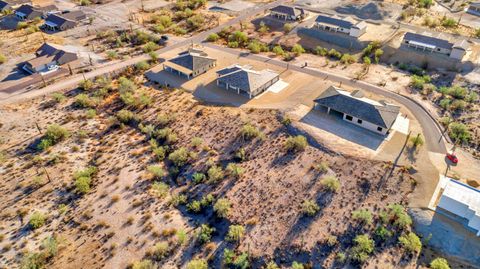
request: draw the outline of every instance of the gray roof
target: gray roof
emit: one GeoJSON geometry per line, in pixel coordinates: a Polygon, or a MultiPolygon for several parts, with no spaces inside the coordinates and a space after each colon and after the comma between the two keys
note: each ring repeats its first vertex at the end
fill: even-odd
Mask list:
{"type": "Polygon", "coordinates": [[[304,14],[304,10],[300,8],[283,5],[279,5],[270,9],[272,11],[289,15],[294,16],[299,16],[303,14],[304,14]]]}
{"type": "MultiPolygon", "coordinates": [[[[55,44],[49,43],[45,43],[38,49],[37,50],[35,54],[36,54],[37,58],[51,58],[61,64],[67,63],[78,59],[78,57],[76,53],[67,51],[65,50],[60,46],[55,44]]],[[[30,62],[33,60],[29,61],[30,62]]]]}
{"type": "Polygon", "coordinates": [[[441,48],[448,49],[452,49],[453,45],[452,43],[445,39],[441,39],[436,37],[433,37],[415,33],[407,32],[404,37],[404,40],[413,41],[419,42],[435,46],[441,48]]]}
{"type": "Polygon", "coordinates": [[[471,8],[472,7],[475,7],[480,8],[480,2],[473,2],[475,3],[470,3],[471,8]]]}
{"type": "Polygon", "coordinates": [[[352,28],[352,27],[354,24],[346,18],[342,19],[343,18],[329,17],[331,16],[318,15],[315,21],[319,23],[324,23],[328,24],[333,25],[344,28],[352,28]]]}
{"type": "Polygon", "coordinates": [[[16,12],[20,12],[28,16],[31,13],[35,10],[37,9],[32,6],[33,5],[28,4],[24,4],[20,6],[16,11],[16,12]]]}
{"type": "Polygon", "coordinates": [[[256,71],[252,70],[247,66],[243,66],[235,65],[223,69],[216,72],[221,76],[218,77],[218,81],[240,89],[247,92],[253,92],[262,86],[279,76],[278,74],[270,70],[266,69],[261,71],[256,71]]]}
{"type": "Polygon", "coordinates": [[[453,48],[460,49],[465,51],[469,49],[470,45],[467,40],[463,40],[465,39],[461,40],[460,40],[453,44],[453,48]]]}
{"type": "Polygon", "coordinates": [[[0,10],[4,10],[2,9],[10,7],[10,4],[4,1],[0,1],[0,10]]]}
{"type": "Polygon", "coordinates": [[[66,22],[68,21],[77,22],[81,20],[86,18],[86,16],[84,12],[77,10],[79,11],[75,11],[61,14],[50,14],[46,19],[46,21],[48,21],[60,26],[66,22]]]}
{"type": "Polygon", "coordinates": [[[313,101],[318,104],[355,117],[369,122],[381,127],[389,129],[395,121],[400,109],[400,107],[382,102],[378,102],[365,98],[360,91],[355,91],[351,94],[339,88],[331,86],[313,101]]]}
{"type": "Polygon", "coordinates": [[[185,68],[194,72],[203,68],[204,67],[209,66],[211,63],[216,61],[216,59],[211,58],[205,53],[201,51],[197,50],[191,50],[181,53],[176,57],[169,60],[168,61],[185,68]]]}

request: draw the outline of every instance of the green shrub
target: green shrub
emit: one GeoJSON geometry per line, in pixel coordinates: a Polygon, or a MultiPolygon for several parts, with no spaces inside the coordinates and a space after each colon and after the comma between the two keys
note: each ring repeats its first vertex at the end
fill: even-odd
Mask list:
{"type": "Polygon", "coordinates": [[[0,65],[6,63],[7,59],[6,56],[0,53],[0,65]]]}
{"type": "Polygon", "coordinates": [[[149,69],[150,67],[150,65],[145,61],[142,61],[138,62],[135,66],[136,69],[140,71],[144,71],[149,69]]]}
{"type": "Polygon", "coordinates": [[[413,75],[411,78],[410,86],[417,89],[423,89],[425,83],[430,83],[431,79],[430,76],[426,75],[421,76],[417,75],[413,75]]]}
{"type": "Polygon", "coordinates": [[[292,264],[291,268],[294,269],[303,269],[305,268],[303,264],[299,262],[295,261],[292,263],[292,264]]]}
{"type": "Polygon", "coordinates": [[[355,57],[347,53],[346,53],[340,58],[340,62],[344,64],[351,64],[355,62],[356,61],[355,57]]]}
{"type": "Polygon", "coordinates": [[[201,173],[194,173],[192,176],[192,180],[194,184],[198,184],[204,181],[206,178],[205,174],[201,173]]]}
{"type": "Polygon", "coordinates": [[[318,47],[315,47],[314,52],[315,54],[320,56],[324,56],[328,55],[328,51],[327,49],[320,46],[316,46],[318,47]]]}
{"type": "Polygon", "coordinates": [[[262,133],[256,127],[251,124],[248,123],[243,126],[241,131],[241,135],[244,140],[250,140],[254,138],[256,138],[262,135],[262,133]]]}
{"type": "Polygon", "coordinates": [[[246,33],[239,31],[235,31],[228,37],[228,41],[231,42],[236,42],[238,45],[243,46],[245,45],[248,40],[248,37],[246,33]]]}
{"type": "Polygon", "coordinates": [[[142,50],[146,53],[148,53],[156,50],[160,47],[157,44],[151,41],[147,42],[143,47],[142,50]]]}
{"type": "Polygon", "coordinates": [[[380,241],[384,241],[393,235],[393,233],[385,227],[383,226],[378,226],[375,231],[374,234],[375,238],[379,240],[380,241]]]}
{"type": "Polygon", "coordinates": [[[282,55],[284,54],[284,50],[283,49],[280,45],[277,45],[273,47],[272,52],[273,52],[277,55],[282,55]]]}
{"type": "Polygon", "coordinates": [[[207,41],[211,42],[215,42],[220,38],[218,34],[214,33],[212,33],[207,37],[207,41]]]}
{"type": "Polygon", "coordinates": [[[210,167],[207,173],[208,175],[208,179],[210,183],[214,183],[223,179],[224,175],[222,168],[217,166],[213,166],[211,167],[210,167]]]}
{"type": "Polygon", "coordinates": [[[291,151],[296,152],[305,150],[308,144],[306,137],[302,135],[298,135],[296,136],[292,136],[288,137],[285,143],[285,147],[287,151],[291,151]]]}
{"type": "Polygon", "coordinates": [[[456,20],[452,18],[448,18],[444,17],[441,22],[442,26],[443,26],[447,28],[453,28],[458,26],[457,22],[456,20]]]}
{"type": "Polygon", "coordinates": [[[284,24],[283,29],[285,33],[289,33],[293,28],[293,25],[289,23],[285,23],[287,24],[284,24]]]}
{"type": "Polygon", "coordinates": [[[131,123],[137,120],[137,115],[133,112],[129,110],[123,109],[119,111],[116,114],[117,119],[122,123],[126,124],[131,123]]]}
{"type": "Polygon", "coordinates": [[[387,219],[383,220],[389,221],[394,223],[393,224],[399,228],[404,229],[410,226],[412,222],[410,216],[406,213],[405,209],[402,205],[398,204],[389,204],[387,207],[387,211],[385,217],[387,219]]]}
{"type": "Polygon", "coordinates": [[[172,152],[168,157],[168,158],[175,166],[180,167],[184,165],[188,162],[189,156],[188,151],[186,148],[182,147],[172,152]]]}
{"type": "Polygon", "coordinates": [[[328,52],[328,56],[333,57],[331,58],[341,59],[342,55],[341,53],[332,48],[332,50],[331,48],[328,52]]]}
{"type": "Polygon", "coordinates": [[[280,269],[280,268],[274,261],[270,261],[266,266],[265,269],[280,269]]]}
{"type": "Polygon", "coordinates": [[[373,221],[373,217],[371,212],[367,209],[360,209],[352,212],[352,216],[353,220],[358,221],[363,224],[367,224],[368,225],[372,223],[373,221]]]}
{"type": "Polygon", "coordinates": [[[175,207],[179,206],[180,205],[186,204],[187,200],[187,196],[182,194],[174,194],[173,196],[172,194],[169,204],[175,207]]]}
{"type": "Polygon", "coordinates": [[[16,27],[18,30],[27,28],[28,27],[28,23],[24,21],[19,21],[21,22],[18,22],[16,27]]]}
{"type": "Polygon", "coordinates": [[[227,234],[225,239],[230,242],[239,241],[244,236],[245,232],[245,228],[241,225],[230,225],[229,228],[229,230],[227,234]]]}
{"type": "Polygon", "coordinates": [[[51,95],[52,99],[57,103],[60,103],[67,99],[66,98],[64,94],[62,93],[56,92],[51,95]]]}
{"type": "Polygon", "coordinates": [[[323,161],[322,162],[316,163],[315,162],[312,166],[312,168],[315,170],[321,173],[325,173],[328,172],[329,166],[327,162],[323,161]]]}
{"type": "Polygon", "coordinates": [[[73,177],[75,181],[75,185],[77,192],[83,194],[90,192],[91,178],[97,171],[96,167],[90,166],[83,170],[81,170],[74,172],[73,177]]]}
{"type": "Polygon", "coordinates": [[[450,138],[456,143],[468,143],[471,138],[470,132],[469,131],[465,125],[461,123],[460,123],[453,122],[449,124],[448,129],[450,138]]]}
{"type": "Polygon", "coordinates": [[[47,130],[37,147],[40,150],[44,150],[51,146],[52,146],[65,139],[69,137],[71,135],[70,134],[67,129],[64,128],[57,124],[52,124],[47,127],[47,130]]]}
{"type": "Polygon", "coordinates": [[[357,235],[354,240],[354,244],[355,244],[350,250],[350,255],[351,259],[357,262],[362,263],[366,261],[367,260],[369,255],[374,251],[374,241],[366,234],[362,235],[357,235]]]}
{"type": "Polygon", "coordinates": [[[338,179],[334,176],[325,176],[320,182],[321,185],[327,190],[331,192],[337,192],[340,187],[340,183],[338,179]]]}
{"type": "Polygon", "coordinates": [[[197,238],[201,244],[210,242],[212,235],[215,231],[215,228],[213,228],[209,226],[206,224],[202,224],[197,234],[197,238]]]}
{"type": "Polygon", "coordinates": [[[197,213],[198,213],[202,210],[202,206],[200,201],[196,200],[193,201],[187,205],[187,209],[192,212],[197,213]]]}
{"type": "Polygon", "coordinates": [[[229,213],[231,209],[231,202],[226,198],[221,198],[216,201],[213,208],[216,214],[219,218],[227,218],[229,213]]]}
{"type": "Polygon", "coordinates": [[[160,242],[156,244],[155,244],[151,250],[150,251],[151,255],[150,255],[154,260],[159,261],[160,261],[169,255],[170,249],[168,242],[160,242]]]}
{"type": "Polygon", "coordinates": [[[302,204],[302,212],[307,215],[310,216],[314,216],[320,209],[319,205],[316,202],[312,200],[305,200],[302,204]]]}
{"type": "Polygon", "coordinates": [[[165,176],[165,172],[160,166],[154,165],[152,165],[147,167],[148,172],[150,172],[156,179],[160,179],[165,176]]]}
{"type": "Polygon", "coordinates": [[[125,77],[120,77],[118,80],[119,85],[118,88],[120,94],[122,94],[126,92],[134,92],[137,88],[137,87],[134,82],[125,77]]]}
{"type": "Polygon", "coordinates": [[[145,259],[143,260],[134,262],[131,267],[133,269],[157,269],[157,267],[151,260],[145,259]]]}
{"type": "Polygon", "coordinates": [[[156,196],[161,199],[165,198],[167,195],[169,190],[169,186],[166,183],[157,181],[153,183],[151,187],[152,193],[156,196]]]}
{"type": "Polygon", "coordinates": [[[45,268],[45,266],[47,262],[47,258],[48,258],[43,252],[39,253],[28,253],[28,252],[23,255],[20,265],[20,269],[40,269],[45,268]]]}
{"type": "Polygon", "coordinates": [[[422,247],[422,244],[419,238],[415,233],[411,232],[410,231],[407,235],[403,235],[399,237],[399,242],[401,245],[407,252],[412,253],[419,253],[422,247]]]}
{"type": "Polygon", "coordinates": [[[417,136],[412,136],[410,139],[410,143],[413,148],[416,149],[423,145],[424,143],[424,142],[420,134],[415,135],[417,136]]]}
{"type": "Polygon", "coordinates": [[[297,56],[301,55],[301,54],[305,53],[305,49],[299,44],[296,44],[292,47],[291,52],[293,53],[297,56]]]}
{"type": "Polygon", "coordinates": [[[430,268],[433,269],[450,269],[450,267],[447,260],[443,258],[435,258],[430,264],[430,268]]]}
{"type": "Polygon", "coordinates": [[[47,219],[47,218],[43,213],[36,211],[31,216],[29,220],[29,224],[32,229],[37,229],[43,226],[45,223],[47,219]]]}
{"type": "Polygon", "coordinates": [[[208,269],[208,264],[206,260],[202,259],[193,259],[186,265],[186,269],[208,269]]]}
{"type": "Polygon", "coordinates": [[[244,173],[244,169],[238,165],[234,163],[229,163],[227,166],[226,171],[227,169],[228,174],[234,176],[236,178],[240,178],[244,173]]]}

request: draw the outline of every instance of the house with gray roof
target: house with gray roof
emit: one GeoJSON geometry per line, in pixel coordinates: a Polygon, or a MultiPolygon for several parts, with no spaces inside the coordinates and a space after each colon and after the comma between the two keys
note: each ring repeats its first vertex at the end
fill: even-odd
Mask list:
{"type": "Polygon", "coordinates": [[[57,70],[60,66],[71,63],[79,59],[76,53],[67,51],[60,46],[55,44],[49,43],[45,43],[40,47],[39,47],[35,53],[37,57],[33,59],[26,62],[23,67],[24,70],[30,73],[40,73],[42,74],[57,70]]]}
{"type": "Polygon", "coordinates": [[[77,26],[79,22],[87,18],[85,12],[78,10],[77,11],[73,11],[65,13],[59,14],[52,14],[48,15],[42,28],[51,31],[61,31],[73,28],[77,26]]]}
{"type": "Polygon", "coordinates": [[[5,10],[11,10],[12,8],[12,7],[8,2],[4,1],[0,1],[0,12],[3,12],[5,10]]]}
{"type": "Polygon", "coordinates": [[[295,21],[304,19],[307,15],[304,9],[297,7],[288,6],[284,5],[279,5],[270,9],[270,15],[276,18],[278,18],[284,20],[288,20],[295,21]]]}
{"type": "Polygon", "coordinates": [[[330,86],[314,100],[315,104],[314,109],[326,111],[329,114],[339,115],[346,121],[369,130],[378,134],[387,135],[399,115],[400,107],[387,103],[384,101],[376,101],[366,98],[361,91],[357,90],[350,93],[334,86],[330,86]]]}
{"type": "Polygon", "coordinates": [[[320,30],[333,32],[338,33],[346,34],[350,36],[358,38],[365,33],[367,29],[367,25],[365,21],[358,22],[349,17],[330,16],[324,15],[319,15],[316,19],[313,27],[320,30]]]}
{"type": "Polygon", "coordinates": [[[263,92],[279,80],[279,74],[271,70],[267,69],[256,71],[251,68],[251,66],[245,65],[244,66],[238,65],[233,65],[217,71],[217,85],[227,90],[232,90],[239,94],[247,96],[251,98],[263,92]]]}
{"type": "Polygon", "coordinates": [[[197,49],[188,49],[190,50],[181,53],[177,56],[167,61],[163,64],[164,70],[181,76],[185,76],[188,80],[206,72],[216,66],[216,59],[209,57],[207,53],[197,49]]]}
{"type": "Polygon", "coordinates": [[[449,41],[449,39],[440,35],[436,37],[430,36],[426,34],[420,34],[408,32],[404,35],[403,44],[408,47],[425,52],[430,53],[435,53],[440,54],[447,55],[451,58],[456,59],[461,61],[467,52],[470,47],[468,41],[464,40],[460,40],[454,43],[449,41]]]}
{"type": "Polygon", "coordinates": [[[19,6],[20,5],[29,3],[30,5],[32,1],[28,0],[11,0],[7,1],[3,0],[0,0],[0,12],[4,11],[5,10],[11,10],[19,6]]]}
{"type": "Polygon", "coordinates": [[[30,4],[24,4],[14,11],[16,17],[21,20],[32,20],[38,17],[41,18],[45,16],[51,12],[57,9],[56,6],[52,5],[41,7],[34,6],[30,4]]]}
{"type": "Polygon", "coordinates": [[[480,2],[471,2],[467,10],[467,13],[478,16],[480,16],[480,2]]]}

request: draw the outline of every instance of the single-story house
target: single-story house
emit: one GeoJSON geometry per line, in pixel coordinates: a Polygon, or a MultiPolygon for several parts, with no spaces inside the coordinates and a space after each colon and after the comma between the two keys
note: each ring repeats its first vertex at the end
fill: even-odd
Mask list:
{"type": "Polygon", "coordinates": [[[250,66],[233,65],[217,71],[217,85],[227,90],[233,90],[237,92],[237,94],[242,94],[251,98],[263,92],[279,80],[279,74],[273,71],[266,69],[259,71],[252,70],[250,66]]]}
{"type": "Polygon", "coordinates": [[[37,17],[41,17],[39,18],[45,17],[48,13],[53,11],[57,9],[56,6],[52,5],[41,7],[37,7],[30,4],[23,4],[17,9],[16,9],[14,13],[17,18],[21,20],[32,20],[37,17]]]}
{"type": "Polygon", "coordinates": [[[342,18],[338,16],[334,16],[318,15],[315,21],[314,28],[326,31],[336,32],[346,34],[350,36],[358,38],[365,33],[367,29],[367,25],[365,21],[358,22],[354,20],[350,17],[346,17],[342,18]]]}
{"type": "Polygon", "coordinates": [[[78,11],[74,11],[60,14],[49,14],[45,20],[45,24],[42,27],[48,30],[53,31],[60,31],[73,28],[81,21],[85,19],[86,19],[86,15],[83,11],[77,10],[78,11]]]}
{"type": "Polygon", "coordinates": [[[78,58],[77,54],[73,52],[69,52],[65,50],[60,46],[50,43],[44,43],[35,53],[37,57],[33,59],[26,62],[23,67],[24,70],[30,73],[45,73],[51,71],[57,70],[61,66],[72,62],[77,60],[78,58]]]}
{"type": "Polygon", "coordinates": [[[8,2],[0,0],[0,12],[3,12],[5,10],[11,10],[12,8],[12,7],[8,2]]]}
{"type": "Polygon", "coordinates": [[[464,56],[469,48],[469,43],[465,40],[460,40],[454,43],[450,42],[448,38],[440,36],[436,37],[429,36],[424,34],[420,34],[408,32],[404,36],[403,43],[408,47],[427,52],[447,55],[451,58],[459,60],[462,60],[464,56]]]}
{"type": "Polygon", "coordinates": [[[469,13],[473,15],[480,16],[480,2],[473,2],[472,4],[471,2],[467,10],[467,13],[469,13]]]}
{"type": "Polygon", "coordinates": [[[297,7],[288,6],[284,5],[279,5],[275,7],[270,9],[270,15],[277,18],[284,20],[289,20],[293,21],[300,20],[304,19],[307,15],[304,9],[297,7]]]}
{"type": "Polygon", "coordinates": [[[326,109],[327,113],[339,115],[346,121],[362,127],[378,134],[387,135],[399,115],[400,107],[381,101],[378,102],[365,97],[361,91],[357,90],[351,93],[331,85],[314,100],[315,104],[314,109],[319,110],[326,109]]]}
{"type": "Polygon", "coordinates": [[[11,0],[7,1],[3,0],[0,0],[0,12],[1,12],[5,10],[11,10],[22,4],[32,3],[31,2],[30,0],[11,0]]]}
{"type": "Polygon", "coordinates": [[[437,206],[436,211],[461,221],[478,236],[480,236],[480,190],[469,186],[451,178],[446,178],[447,182],[442,192],[437,206]]]}
{"type": "Polygon", "coordinates": [[[187,79],[193,78],[206,72],[216,66],[216,59],[209,57],[207,53],[197,49],[188,49],[190,50],[181,53],[177,56],[167,61],[163,64],[164,70],[178,75],[187,77],[187,79]]]}

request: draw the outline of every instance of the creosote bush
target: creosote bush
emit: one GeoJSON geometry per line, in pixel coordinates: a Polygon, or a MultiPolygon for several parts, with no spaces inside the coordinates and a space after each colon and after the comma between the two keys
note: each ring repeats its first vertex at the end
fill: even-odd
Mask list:
{"type": "Polygon", "coordinates": [[[29,224],[32,229],[34,230],[39,228],[43,226],[45,223],[47,219],[47,218],[43,213],[36,211],[31,216],[29,220],[29,224]]]}
{"type": "Polygon", "coordinates": [[[336,192],[338,191],[340,187],[340,183],[338,179],[334,176],[325,176],[320,182],[323,187],[327,190],[331,192],[336,192]]]}
{"type": "Polygon", "coordinates": [[[189,156],[188,151],[186,148],[182,147],[172,152],[168,157],[168,158],[175,166],[180,167],[184,165],[188,162],[189,156]]]}
{"type": "Polygon", "coordinates": [[[411,232],[408,233],[408,234],[400,236],[399,238],[399,242],[402,247],[409,253],[417,253],[421,252],[422,244],[419,238],[415,233],[411,232]]]}
{"type": "Polygon", "coordinates": [[[222,179],[223,179],[224,174],[222,168],[218,166],[213,166],[209,168],[207,173],[208,175],[208,182],[210,183],[214,183],[219,181],[222,179]]]}
{"type": "Polygon", "coordinates": [[[257,128],[251,124],[248,123],[243,126],[241,131],[241,135],[244,140],[250,140],[258,137],[262,135],[262,134],[258,128],[257,128]]]}
{"type": "Polygon", "coordinates": [[[435,258],[430,264],[430,268],[433,269],[450,269],[450,267],[447,260],[443,258],[435,258]]]}
{"type": "Polygon", "coordinates": [[[367,209],[360,209],[352,212],[352,216],[353,220],[354,220],[366,225],[371,224],[373,221],[373,217],[371,212],[367,209]]]}
{"type": "Polygon", "coordinates": [[[231,203],[228,199],[224,198],[220,198],[222,199],[218,199],[214,205],[214,210],[218,217],[223,218],[229,217],[228,216],[228,215],[231,209],[231,203]]]}
{"type": "Polygon", "coordinates": [[[49,126],[48,126],[45,134],[38,145],[37,144],[37,148],[40,150],[44,150],[48,148],[69,137],[70,135],[69,131],[68,130],[57,124],[53,124],[49,126]]]}
{"type": "Polygon", "coordinates": [[[285,147],[287,151],[297,152],[305,150],[308,144],[306,137],[302,135],[298,135],[296,136],[292,136],[288,137],[285,143],[285,147]]]}
{"type": "Polygon", "coordinates": [[[208,269],[208,264],[206,260],[202,259],[193,259],[186,265],[186,269],[208,269]]]}
{"type": "Polygon", "coordinates": [[[229,228],[229,230],[226,236],[226,240],[231,242],[238,241],[244,236],[245,232],[245,228],[241,225],[230,225],[229,228]]]}
{"type": "Polygon", "coordinates": [[[374,251],[374,241],[366,234],[362,235],[357,235],[354,240],[354,244],[355,244],[350,250],[350,255],[351,259],[357,262],[362,263],[366,261],[367,260],[369,255],[374,251]]]}
{"type": "Polygon", "coordinates": [[[307,215],[310,216],[314,216],[320,209],[319,205],[316,202],[312,200],[305,200],[302,204],[302,212],[307,215]]]}
{"type": "Polygon", "coordinates": [[[211,227],[206,224],[202,224],[197,234],[197,238],[201,244],[207,243],[210,242],[212,235],[215,232],[215,228],[211,227]]]}
{"type": "Polygon", "coordinates": [[[83,170],[77,171],[73,174],[73,177],[75,181],[74,183],[76,188],[76,191],[81,194],[84,194],[89,192],[91,187],[91,178],[97,171],[96,167],[91,166],[83,170]]]}

